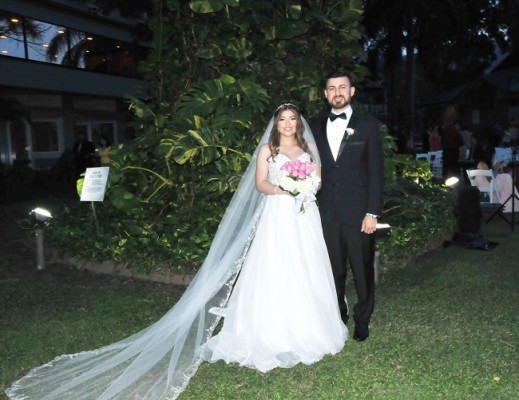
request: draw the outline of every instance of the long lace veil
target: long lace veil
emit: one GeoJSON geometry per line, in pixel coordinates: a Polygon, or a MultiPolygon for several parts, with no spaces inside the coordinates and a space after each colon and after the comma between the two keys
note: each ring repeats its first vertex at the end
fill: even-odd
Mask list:
{"type": "MultiPolygon", "coordinates": [[[[36,399],[40,400],[121,399],[175,399],[184,389],[202,361],[202,347],[211,336],[221,317],[209,312],[213,307],[224,307],[254,236],[257,223],[263,209],[265,196],[255,189],[255,170],[256,160],[260,147],[267,142],[273,126],[274,116],[263,135],[232,199],[220,223],[205,261],[179,301],[158,321],[147,328],[123,340],[96,350],[60,356],[48,363],[32,370],[5,391],[9,398],[19,400],[36,399]]],[[[307,122],[303,119],[305,128],[304,135],[315,161],[320,162],[315,142],[307,122]]]]}

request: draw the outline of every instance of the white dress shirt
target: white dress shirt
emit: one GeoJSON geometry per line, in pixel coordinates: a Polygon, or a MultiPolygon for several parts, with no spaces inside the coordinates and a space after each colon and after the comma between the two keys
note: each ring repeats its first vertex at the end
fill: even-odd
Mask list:
{"type": "MultiPolygon", "coordinates": [[[[337,118],[332,122],[328,117],[327,123],[327,127],[326,129],[328,142],[330,146],[334,160],[336,160],[338,155],[339,149],[349,121],[352,114],[352,109],[349,105],[344,111],[346,115],[347,119],[337,118]]],[[[336,113],[334,109],[330,113],[336,113]]]]}

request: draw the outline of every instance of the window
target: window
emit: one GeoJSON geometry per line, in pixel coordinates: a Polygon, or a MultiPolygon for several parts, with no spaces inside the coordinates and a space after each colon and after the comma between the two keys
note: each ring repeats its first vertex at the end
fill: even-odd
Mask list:
{"type": "Polygon", "coordinates": [[[59,38],[66,33],[65,28],[21,16],[4,13],[0,13],[0,54],[39,61],[43,61],[54,62],[58,61],[58,51],[63,54],[63,45],[64,39],[59,38]]]}
{"type": "Polygon", "coordinates": [[[102,137],[106,138],[110,144],[115,144],[114,126],[114,122],[108,122],[106,123],[92,123],[92,135],[94,140],[96,144],[99,143],[99,139],[102,137]]]}
{"type": "Polygon", "coordinates": [[[50,152],[59,151],[59,130],[57,121],[41,121],[37,122],[32,122],[32,152],[50,152]]]}
{"type": "Polygon", "coordinates": [[[97,146],[98,146],[100,138],[104,136],[108,141],[110,145],[112,145],[119,142],[116,139],[116,123],[113,121],[109,121],[105,122],[88,122],[78,123],[75,127],[75,134],[76,138],[82,132],[90,142],[91,141],[97,146]]]}
{"type": "Polygon", "coordinates": [[[125,76],[138,76],[137,63],[146,56],[147,51],[141,47],[85,32],[29,18],[0,11],[0,55],[22,58],[43,62],[54,63],[69,67],[78,68],[99,72],[125,76]]]}

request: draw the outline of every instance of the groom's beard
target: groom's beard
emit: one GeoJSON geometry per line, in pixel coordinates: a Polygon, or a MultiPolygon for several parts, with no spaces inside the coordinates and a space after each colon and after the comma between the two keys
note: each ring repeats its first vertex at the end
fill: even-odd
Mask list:
{"type": "Polygon", "coordinates": [[[347,99],[343,96],[334,96],[329,103],[332,108],[335,109],[343,109],[349,104],[349,100],[345,100],[347,99]]]}

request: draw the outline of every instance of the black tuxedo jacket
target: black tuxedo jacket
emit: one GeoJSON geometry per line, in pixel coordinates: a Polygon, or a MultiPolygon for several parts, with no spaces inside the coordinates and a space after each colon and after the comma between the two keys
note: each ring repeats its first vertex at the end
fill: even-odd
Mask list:
{"type": "Polygon", "coordinates": [[[352,116],[348,122],[348,128],[354,129],[354,133],[349,136],[345,133],[338,152],[337,160],[334,160],[327,138],[326,130],[328,113],[319,117],[311,123],[311,127],[321,159],[322,177],[322,184],[317,196],[322,222],[338,219],[342,224],[360,226],[366,213],[380,215],[382,211],[383,179],[383,153],[379,122],[373,118],[353,110],[352,116]]]}

